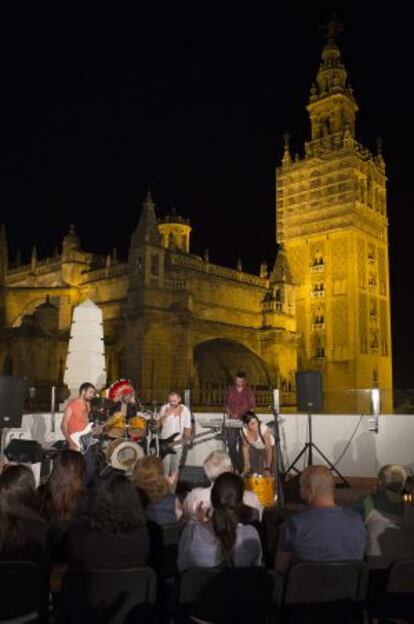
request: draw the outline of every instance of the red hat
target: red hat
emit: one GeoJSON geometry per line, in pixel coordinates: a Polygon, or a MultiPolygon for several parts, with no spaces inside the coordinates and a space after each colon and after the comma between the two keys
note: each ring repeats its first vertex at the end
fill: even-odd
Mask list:
{"type": "Polygon", "coordinates": [[[113,401],[117,401],[121,400],[123,396],[127,395],[131,395],[135,392],[129,380],[124,379],[120,379],[112,384],[108,390],[107,395],[109,399],[113,401]]]}

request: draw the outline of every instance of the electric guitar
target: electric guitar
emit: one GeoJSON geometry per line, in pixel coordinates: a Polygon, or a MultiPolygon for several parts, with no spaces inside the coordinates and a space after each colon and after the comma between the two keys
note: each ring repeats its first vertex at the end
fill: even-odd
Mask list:
{"type": "MultiPolygon", "coordinates": [[[[181,439],[175,440],[175,438],[180,435],[178,432],[165,439],[159,439],[159,454],[162,460],[167,454],[176,454],[175,447],[178,446],[188,446],[191,448],[200,442],[212,440],[223,440],[221,433],[201,432],[192,436],[190,439],[181,439]]],[[[151,443],[153,447],[155,443],[154,439],[151,443]]]]}
{"type": "Polygon", "coordinates": [[[85,454],[88,449],[92,446],[98,443],[98,438],[93,437],[101,432],[95,428],[92,434],[92,429],[94,428],[94,424],[91,421],[83,430],[76,432],[72,433],[70,436],[71,441],[76,445],[77,449],[80,453],[85,454]]]}
{"type": "Polygon", "coordinates": [[[96,436],[101,434],[103,430],[109,428],[114,424],[121,414],[120,412],[115,412],[107,422],[101,425],[95,426],[93,422],[89,422],[87,426],[82,430],[71,434],[70,437],[71,441],[77,446],[77,450],[83,454],[85,454],[88,449],[99,442],[99,440],[96,436]]]}
{"type": "Polygon", "coordinates": [[[182,446],[190,444],[191,440],[185,440],[181,438],[178,440],[176,440],[177,436],[181,436],[179,432],[177,432],[165,439],[159,439],[159,452],[161,459],[162,459],[169,454],[176,454],[174,447],[178,446],[182,446]]]}

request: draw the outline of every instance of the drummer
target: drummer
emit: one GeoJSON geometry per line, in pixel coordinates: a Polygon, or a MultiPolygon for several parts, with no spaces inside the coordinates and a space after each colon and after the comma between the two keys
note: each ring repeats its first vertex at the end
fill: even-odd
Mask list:
{"type": "Polygon", "coordinates": [[[113,382],[108,391],[108,398],[114,403],[110,410],[110,416],[117,414],[123,419],[124,423],[128,424],[130,419],[136,416],[137,410],[135,402],[135,394],[134,389],[129,380],[123,379],[113,382]]]}
{"type": "Polygon", "coordinates": [[[270,429],[268,426],[260,422],[256,414],[252,411],[248,411],[242,417],[243,426],[240,432],[242,449],[243,465],[243,473],[253,472],[260,474],[273,471],[274,465],[274,449],[275,441],[270,429]]]}

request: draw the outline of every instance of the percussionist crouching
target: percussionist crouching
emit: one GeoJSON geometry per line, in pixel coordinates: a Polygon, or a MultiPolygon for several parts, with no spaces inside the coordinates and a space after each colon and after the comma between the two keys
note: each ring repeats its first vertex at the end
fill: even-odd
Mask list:
{"type": "Polygon", "coordinates": [[[275,465],[274,457],[275,441],[270,429],[266,424],[260,423],[256,413],[249,411],[242,416],[243,426],[240,432],[242,449],[243,465],[243,472],[246,473],[252,472],[256,473],[273,472],[275,465]]]}

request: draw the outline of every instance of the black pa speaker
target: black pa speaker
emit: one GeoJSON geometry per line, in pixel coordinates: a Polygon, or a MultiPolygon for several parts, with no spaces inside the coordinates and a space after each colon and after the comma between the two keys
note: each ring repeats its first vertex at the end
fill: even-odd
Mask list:
{"type": "Polygon", "coordinates": [[[36,463],[42,460],[43,453],[40,443],[35,440],[21,439],[15,438],[10,441],[4,452],[9,461],[21,463],[36,463]]]}
{"type": "Polygon", "coordinates": [[[321,413],[323,409],[322,376],[319,371],[302,371],[296,373],[296,385],[297,407],[299,412],[314,413],[321,413]]]}
{"type": "Polygon", "coordinates": [[[26,389],[26,383],[24,379],[20,377],[10,376],[0,376],[0,428],[20,428],[22,424],[22,418],[23,414],[26,389]]]}

